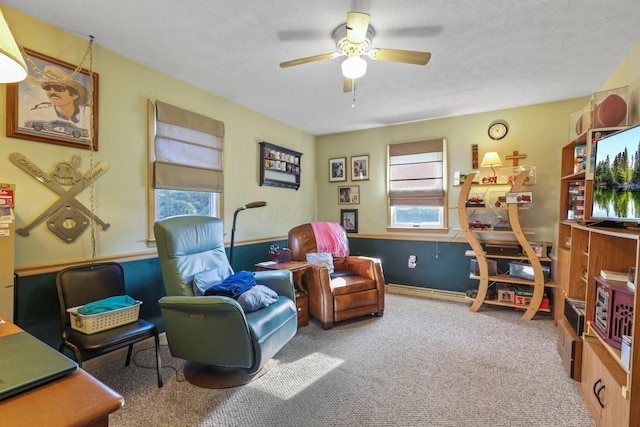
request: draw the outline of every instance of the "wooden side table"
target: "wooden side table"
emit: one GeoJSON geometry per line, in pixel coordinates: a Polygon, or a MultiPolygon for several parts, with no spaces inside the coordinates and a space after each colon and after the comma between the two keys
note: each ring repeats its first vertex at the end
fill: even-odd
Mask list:
{"type": "Polygon", "coordinates": [[[256,271],[277,270],[288,270],[292,272],[295,289],[295,295],[298,314],[298,327],[308,325],[309,321],[308,302],[308,294],[302,284],[302,278],[310,264],[306,262],[291,261],[283,263],[271,262],[262,262],[255,265],[256,271]]]}

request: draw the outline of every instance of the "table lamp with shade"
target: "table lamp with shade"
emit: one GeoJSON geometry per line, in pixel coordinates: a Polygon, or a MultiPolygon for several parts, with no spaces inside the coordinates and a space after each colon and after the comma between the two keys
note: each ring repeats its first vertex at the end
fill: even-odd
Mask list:
{"type": "Polygon", "coordinates": [[[487,152],[484,156],[481,163],[481,167],[490,167],[492,171],[493,176],[483,178],[483,184],[486,180],[491,183],[497,183],[497,178],[496,173],[494,167],[498,166],[502,166],[502,162],[497,152],[487,152]]]}
{"type": "Polygon", "coordinates": [[[21,51],[18,46],[0,9],[0,83],[17,83],[27,78],[27,67],[21,51]]]}

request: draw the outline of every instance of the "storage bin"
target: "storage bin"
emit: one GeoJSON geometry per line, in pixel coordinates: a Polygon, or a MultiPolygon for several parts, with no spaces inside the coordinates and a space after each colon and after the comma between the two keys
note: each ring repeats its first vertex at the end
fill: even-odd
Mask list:
{"type": "Polygon", "coordinates": [[[72,307],[66,310],[70,316],[70,324],[73,329],[86,334],[91,334],[121,326],[126,324],[135,322],[138,320],[141,301],[136,301],[136,304],[131,306],[96,314],[88,315],[79,314],[78,309],[83,306],[72,307]]]}
{"type": "MultiPolygon", "coordinates": [[[[480,274],[479,267],[477,259],[470,259],[470,276],[479,276],[480,274]]],[[[488,275],[493,276],[497,275],[497,261],[493,260],[487,260],[488,275]]]]}
{"type": "MultiPolygon", "coordinates": [[[[509,262],[509,276],[516,277],[527,280],[534,280],[534,275],[533,266],[527,263],[509,262]]],[[[550,267],[547,265],[541,265],[544,277],[545,282],[550,280],[550,267]]]]}

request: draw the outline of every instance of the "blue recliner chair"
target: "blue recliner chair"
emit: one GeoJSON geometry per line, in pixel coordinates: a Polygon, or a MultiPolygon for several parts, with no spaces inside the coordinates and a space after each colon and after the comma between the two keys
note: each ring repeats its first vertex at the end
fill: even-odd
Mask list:
{"type": "Polygon", "coordinates": [[[193,384],[211,388],[222,388],[244,384],[268,370],[270,360],[297,332],[297,313],[291,272],[284,270],[255,272],[256,282],[270,287],[279,295],[277,301],[259,310],[245,313],[238,302],[232,298],[221,296],[196,296],[192,288],[194,275],[201,272],[217,268],[230,269],[223,242],[223,223],[221,219],[205,216],[176,216],[155,223],[154,228],[161,270],[167,295],[159,300],[168,343],[172,356],[188,360],[184,370],[185,377],[193,384]]]}

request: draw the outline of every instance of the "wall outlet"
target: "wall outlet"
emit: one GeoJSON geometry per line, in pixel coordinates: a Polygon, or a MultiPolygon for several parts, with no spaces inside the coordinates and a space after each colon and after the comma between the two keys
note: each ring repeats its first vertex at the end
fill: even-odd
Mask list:
{"type": "Polygon", "coordinates": [[[417,257],[414,255],[410,255],[408,261],[408,268],[416,268],[417,261],[417,257]]]}

